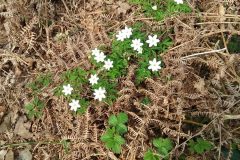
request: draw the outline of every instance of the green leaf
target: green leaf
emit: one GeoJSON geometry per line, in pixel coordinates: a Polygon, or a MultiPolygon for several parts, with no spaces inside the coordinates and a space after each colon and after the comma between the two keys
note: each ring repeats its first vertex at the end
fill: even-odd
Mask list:
{"type": "Polygon", "coordinates": [[[70,142],[66,140],[63,140],[59,143],[61,143],[64,149],[64,152],[67,154],[69,151],[70,146],[70,142]]]}
{"type": "Polygon", "coordinates": [[[128,117],[126,113],[122,112],[118,114],[117,117],[118,123],[127,123],[128,121],[128,117]]]}
{"type": "Polygon", "coordinates": [[[100,141],[103,141],[108,149],[111,149],[114,153],[118,153],[118,155],[121,151],[121,144],[122,146],[125,142],[124,138],[123,138],[115,132],[114,126],[112,129],[108,128],[106,132],[102,135],[100,139],[102,140],[100,141]]]}
{"type": "Polygon", "coordinates": [[[120,123],[120,125],[119,123],[116,127],[116,131],[121,135],[127,132],[127,130],[128,130],[126,125],[120,123]]]}
{"type": "Polygon", "coordinates": [[[114,134],[114,140],[116,143],[121,145],[125,143],[124,137],[123,139],[120,135],[116,134],[115,136],[114,134]]]}
{"type": "Polygon", "coordinates": [[[144,97],[141,102],[142,103],[146,105],[152,104],[151,103],[151,99],[148,97],[144,97]]]}
{"type": "Polygon", "coordinates": [[[158,138],[153,140],[153,145],[157,148],[159,153],[164,156],[166,156],[173,147],[173,145],[172,141],[168,138],[163,139],[165,138],[158,138]]]}
{"type": "Polygon", "coordinates": [[[30,110],[34,109],[34,105],[30,103],[30,104],[25,105],[25,109],[29,111],[32,111],[30,110]]]}
{"type": "Polygon", "coordinates": [[[112,151],[115,153],[119,154],[121,151],[121,145],[116,143],[115,143],[112,148],[112,151]]]}
{"type": "Polygon", "coordinates": [[[114,139],[112,138],[110,139],[109,140],[105,142],[105,144],[108,149],[112,149],[114,147],[115,143],[114,139]]]}
{"type": "Polygon", "coordinates": [[[148,150],[144,155],[144,160],[159,160],[160,159],[159,156],[155,155],[154,154],[152,150],[148,150]]]}
{"type": "Polygon", "coordinates": [[[197,141],[196,142],[192,140],[190,140],[188,144],[189,148],[189,149],[191,152],[195,152],[199,154],[201,154],[205,152],[205,151],[209,151],[213,148],[212,144],[208,141],[205,140],[201,138],[197,138],[197,141]]]}
{"type": "Polygon", "coordinates": [[[118,120],[116,116],[114,115],[112,115],[110,116],[108,121],[109,125],[114,126],[116,126],[118,124],[118,120]]]}
{"type": "Polygon", "coordinates": [[[112,129],[108,128],[104,134],[102,135],[100,139],[102,140],[100,141],[106,142],[110,141],[112,138],[113,140],[114,134],[115,131],[112,129]]]}

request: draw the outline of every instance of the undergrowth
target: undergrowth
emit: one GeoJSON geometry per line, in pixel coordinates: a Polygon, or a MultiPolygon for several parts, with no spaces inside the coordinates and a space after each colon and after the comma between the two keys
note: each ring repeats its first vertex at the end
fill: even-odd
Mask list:
{"type": "MultiPolygon", "coordinates": [[[[70,69],[61,73],[40,75],[36,80],[26,86],[30,101],[25,106],[25,111],[29,119],[33,120],[35,118],[41,119],[45,111],[52,121],[47,122],[42,119],[45,123],[53,125],[52,129],[46,125],[33,125],[33,130],[49,130],[57,128],[54,133],[67,134],[66,139],[62,138],[61,145],[67,155],[75,146],[75,151],[84,150],[83,156],[78,154],[78,158],[87,155],[91,158],[96,158],[99,151],[110,154],[115,153],[114,157],[122,157],[122,153],[127,156],[149,160],[170,159],[181,154],[181,158],[186,160],[188,155],[206,156],[212,151],[211,155],[219,150],[226,158],[231,157],[232,151],[239,149],[233,135],[237,131],[236,124],[225,120],[223,114],[237,111],[238,96],[239,72],[234,70],[237,63],[234,56],[229,57],[224,54],[217,56],[222,53],[198,55],[192,58],[185,58],[192,54],[211,51],[212,43],[208,43],[204,36],[213,34],[206,24],[206,29],[200,30],[202,22],[198,23],[199,27],[192,27],[171,21],[169,17],[183,13],[190,13],[191,9],[186,1],[182,4],[178,4],[172,0],[155,1],[141,0],[128,0],[133,4],[139,5],[147,16],[159,21],[167,20],[169,26],[165,26],[167,31],[163,30],[149,33],[149,29],[142,23],[136,23],[131,26],[132,34],[123,40],[116,38],[119,32],[112,34],[110,45],[102,45],[96,48],[104,57],[102,61],[90,52],[91,56],[84,56],[80,54],[82,48],[77,46],[81,46],[86,43],[74,45],[76,36],[69,34],[62,35],[57,33],[54,40],[60,45],[52,49],[66,50],[59,46],[69,40],[68,47],[72,45],[71,56],[63,54],[62,59],[73,56],[78,63],[78,55],[82,61],[90,61],[90,67],[79,64],[70,65],[70,69]],[[216,119],[219,120],[222,135],[217,135],[218,131],[209,128],[216,125],[216,119]],[[225,124],[235,127],[226,139],[222,139],[226,135],[225,130],[231,128],[225,124]],[[54,112],[70,114],[62,119],[58,119],[54,112]],[[145,41],[156,36],[155,45],[151,46],[145,41]],[[134,40],[138,40],[142,43],[140,49],[132,44],[134,40]],[[202,131],[201,137],[194,137],[194,133],[206,126],[202,131]],[[176,44],[181,43],[164,54],[173,43],[173,39],[176,40],[176,44]],[[72,127],[64,133],[67,124],[72,127]],[[228,80],[226,75],[237,78],[228,80]],[[230,58],[230,62],[225,64],[225,59],[230,58]],[[197,29],[199,35],[192,35],[197,29]],[[62,106],[70,107],[68,111],[62,106]],[[204,136],[203,131],[210,134],[204,136]],[[189,140],[182,144],[183,139],[189,140]],[[195,36],[200,40],[195,42],[195,36]],[[66,123],[62,122],[67,116],[66,123]],[[53,90],[55,98],[51,96],[53,90]],[[168,30],[172,30],[169,36],[168,30]],[[84,128],[80,123],[84,122],[84,128]],[[215,149],[220,146],[220,150],[215,149]],[[131,151],[126,151],[126,147],[131,151]]],[[[237,46],[238,38],[234,37],[228,41],[229,52],[234,53],[239,50],[237,46]]],[[[29,27],[38,22],[33,22],[34,24],[25,26],[23,31],[31,30],[33,40],[36,27],[29,27]]],[[[29,41],[28,51],[43,47],[34,47],[33,43],[29,41]]],[[[89,45],[87,51],[91,50],[93,46],[89,45]]],[[[56,46],[49,43],[49,48],[56,46]]],[[[185,23],[185,19],[177,18],[185,23]]],[[[219,48],[216,43],[213,48],[219,48]]],[[[66,6],[71,2],[66,1],[66,6]]],[[[46,31],[51,29],[51,25],[46,31]]]]}
{"type": "Polygon", "coordinates": [[[173,0],[158,0],[154,1],[148,0],[129,0],[129,2],[133,4],[140,5],[142,9],[146,16],[151,17],[152,17],[156,20],[161,21],[168,17],[173,16],[177,14],[183,13],[187,13],[191,12],[191,9],[187,3],[185,2],[182,4],[178,4],[173,0]],[[153,9],[153,6],[156,6],[156,9],[153,9]]]}

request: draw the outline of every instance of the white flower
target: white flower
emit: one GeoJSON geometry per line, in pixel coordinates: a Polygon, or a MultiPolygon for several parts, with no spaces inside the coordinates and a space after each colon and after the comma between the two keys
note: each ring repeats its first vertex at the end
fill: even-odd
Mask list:
{"type": "Polygon", "coordinates": [[[141,50],[141,49],[143,45],[143,42],[142,44],[140,39],[136,39],[132,40],[132,42],[131,47],[134,48],[132,49],[137,51],[141,50]]]}
{"type": "Polygon", "coordinates": [[[161,40],[157,39],[157,35],[151,36],[150,34],[148,37],[148,40],[146,41],[149,45],[149,47],[156,46],[157,46],[157,43],[161,40]]]}
{"type": "Polygon", "coordinates": [[[132,28],[128,28],[126,25],[125,29],[122,30],[122,32],[125,37],[126,38],[130,38],[130,37],[132,34],[132,28]]]}
{"type": "Polygon", "coordinates": [[[69,104],[71,108],[70,109],[70,110],[77,111],[77,109],[81,107],[79,103],[79,100],[75,100],[73,98],[71,103],[69,103],[69,104]]]}
{"type": "Polygon", "coordinates": [[[124,40],[126,37],[123,31],[121,29],[121,32],[120,30],[116,36],[118,41],[124,41],[124,40]]]}
{"type": "Polygon", "coordinates": [[[103,98],[106,98],[106,94],[105,96],[106,91],[105,88],[99,87],[99,88],[94,90],[94,97],[95,95],[94,99],[99,99],[97,100],[102,101],[103,98]]]}
{"type": "Polygon", "coordinates": [[[100,50],[96,48],[93,50],[92,51],[92,55],[95,56],[99,54],[100,54],[100,50]]]}
{"type": "Polygon", "coordinates": [[[101,53],[95,55],[94,59],[98,62],[104,62],[105,57],[106,57],[103,52],[99,52],[101,53]]]}
{"type": "Polygon", "coordinates": [[[148,69],[154,71],[159,71],[157,70],[161,69],[161,65],[160,67],[161,61],[156,61],[156,58],[155,58],[151,61],[149,61],[150,67],[149,65],[148,69]]]}
{"type": "Polygon", "coordinates": [[[152,7],[153,10],[157,10],[157,5],[155,5],[153,6],[152,7]]]}
{"type": "Polygon", "coordinates": [[[128,28],[126,25],[125,29],[122,30],[118,32],[118,34],[116,36],[118,41],[124,41],[124,39],[129,38],[130,38],[130,37],[132,34],[132,28],[128,28]]]}
{"type": "Polygon", "coordinates": [[[103,67],[108,70],[113,67],[113,61],[112,61],[108,59],[109,60],[104,61],[104,66],[103,67]]]}
{"type": "Polygon", "coordinates": [[[183,4],[183,0],[173,0],[178,4],[183,4]]]}
{"type": "Polygon", "coordinates": [[[96,75],[91,75],[90,79],[89,80],[90,84],[92,85],[97,84],[97,83],[99,79],[97,75],[95,74],[96,75]]]}
{"type": "Polygon", "coordinates": [[[141,48],[140,48],[137,50],[139,54],[142,54],[143,50],[142,46],[141,48]]]}
{"type": "Polygon", "coordinates": [[[63,92],[65,96],[70,95],[73,89],[69,83],[68,85],[64,85],[63,88],[62,92],[63,92]]]}

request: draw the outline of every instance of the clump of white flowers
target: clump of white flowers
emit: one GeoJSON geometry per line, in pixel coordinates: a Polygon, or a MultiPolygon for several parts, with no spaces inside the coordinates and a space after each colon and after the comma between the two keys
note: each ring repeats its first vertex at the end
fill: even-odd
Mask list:
{"type": "MultiPolygon", "coordinates": [[[[141,39],[137,38],[132,40],[130,45],[134,51],[137,51],[140,55],[143,51],[143,49],[144,43],[149,45],[147,46],[150,47],[157,46],[160,41],[157,37],[157,35],[149,35],[147,40],[145,42],[141,39]]],[[[102,62],[103,62],[103,64],[102,68],[108,71],[112,68],[114,63],[111,59],[107,59],[107,57],[102,51],[97,48],[96,48],[91,51],[91,53],[94,59],[97,63],[102,62]]],[[[119,41],[123,41],[131,37],[133,33],[133,29],[126,26],[125,28],[121,30],[117,33],[116,38],[119,41]]],[[[94,89],[93,94],[95,100],[101,101],[106,98],[106,94],[107,92],[104,86],[100,86],[96,89],[94,89]]],[[[153,60],[149,61],[149,64],[148,69],[154,72],[158,71],[161,69],[161,61],[157,61],[156,57],[153,60]]],[[[77,111],[77,109],[81,107],[79,100],[73,99],[72,99],[70,104],[69,102],[70,110],[77,111]]],[[[99,79],[98,74],[91,74],[88,80],[91,85],[93,86],[97,84],[98,84],[99,79]]],[[[63,92],[65,96],[71,95],[73,90],[72,86],[69,84],[63,86],[63,88],[62,92],[63,92]]],[[[152,8],[153,10],[157,10],[157,6],[153,6],[152,8]]],[[[179,0],[174,0],[178,3],[182,2],[179,0]]]]}

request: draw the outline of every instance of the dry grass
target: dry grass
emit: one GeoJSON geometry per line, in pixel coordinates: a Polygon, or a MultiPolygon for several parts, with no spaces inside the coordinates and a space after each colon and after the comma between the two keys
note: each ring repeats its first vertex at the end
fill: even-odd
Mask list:
{"type": "MultiPolygon", "coordinates": [[[[97,0],[86,1],[62,0],[46,1],[24,0],[14,1],[9,0],[0,4],[0,122],[7,122],[7,116],[11,119],[6,131],[0,131],[0,144],[4,143],[8,144],[34,141],[30,148],[34,159],[125,159],[129,160],[142,159],[144,153],[151,145],[151,138],[160,136],[168,137],[175,141],[176,147],[171,153],[171,157],[177,157],[183,152],[187,142],[194,137],[200,136],[211,141],[216,147],[213,152],[208,155],[213,159],[220,159],[221,146],[228,148],[239,139],[240,92],[240,54],[230,54],[227,49],[227,44],[231,37],[236,34],[240,35],[239,1],[190,1],[194,13],[169,18],[161,23],[153,21],[141,14],[137,14],[139,9],[135,6],[130,7],[125,10],[121,8],[123,1],[116,2],[97,0]],[[91,105],[84,116],[72,114],[68,109],[68,104],[62,99],[56,98],[51,91],[57,86],[59,81],[58,77],[63,71],[77,67],[88,69],[92,66],[88,60],[89,50],[102,44],[110,45],[111,41],[108,34],[117,30],[124,25],[130,25],[137,21],[144,22],[149,28],[149,32],[164,29],[170,32],[174,45],[162,56],[165,66],[160,79],[147,79],[141,87],[136,86],[133,82],[136,66],[129,66],[128,76],[122,78],[120,85],[119,97],[113,107],[106,107],[102,104],[91,105]],[[123,148],[121,155],[117,157],[106,149],[99,138],[104,131],[109,115],[120,111],[128,113],[130,120],[128,126],[129,131],[126,135],[127,144],[123,148]],[[43,116],[38,120],[31,121],[26,118],[23,106],[32,99],[31,93],[26,87],[39,73],[54,73],[54,83],[40,95],[47,101],[43,116]],[[23,125],[30,136],[24,137],[15,132],[17,121],[23,118],[23,125]],[[71,140],[70,153],[66,154],[61,144],[45,143],[65,140],[71,140]],[[150,97],[152,104],[146,105],[141,103],[142,97],[150,97]],[[209,119],[202,123],[203,119],[209,119]],[[171,77],[171,82],[167,79],[171,77]]],[[[14,152],[26,147],[25,143],[12,148],[14,152]]],[[[206,159],[203,155],[200,159],[206,159]]]]}

